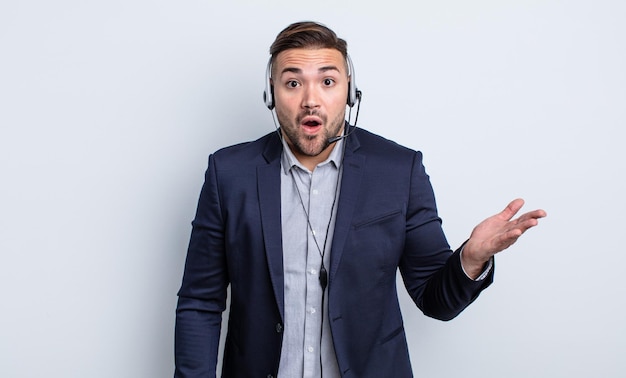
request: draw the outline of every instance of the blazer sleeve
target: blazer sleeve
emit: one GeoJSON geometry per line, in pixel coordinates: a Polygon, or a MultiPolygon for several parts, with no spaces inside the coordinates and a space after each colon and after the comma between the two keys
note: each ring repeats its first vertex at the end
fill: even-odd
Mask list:
{"type": "Polygon", "coordinates": [[[445,237],[437,211],[433,189],[422,162],[422,153],[416,152],[411,177],[411,182],[407,212],[407,223],[405,248],[400,263],[400,270],[407,290],[414,301],[425,315],[442,320],[449,320],[455,317],[477,298],[481,291],[490,285],[493,280],[493,267],[489,274],[484,280],[478,281],[471,280],[463,271],[460,259],[460,249],[452,253],[445,237]]]}
{"type": "Polygon", "coordinates": [[[184,271],[182,285],[178,293],[178,301],[176,313],[175,340],[175,378],[208,377],[215,377],[221,325],[222,313],[225,309],[229,278],[224,249],[224,225],[222,217],[214,156],[210,155],[205,181],[201,191],[195,218],[192,223],[192,231],[184,271]]]}

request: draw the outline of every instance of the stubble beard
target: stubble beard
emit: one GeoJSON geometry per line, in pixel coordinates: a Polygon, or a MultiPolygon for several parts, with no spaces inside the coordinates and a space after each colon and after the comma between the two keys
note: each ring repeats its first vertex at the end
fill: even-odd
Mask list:
{"type": "Polygon", "coordinates": [[[305,112],[298,116],[295,122],[288,122],[286,117],[281,112],[277,111],[276,115],[281,126],[281,130],[286,136],[291,144],[292,148],[296,154],[312,157],[319,155],[330,145],[328,141],[331,138],[336,136],[341,128],[344,124],[344,115],[340,114],[333,120],[330,128],[324,128],[322,133],[315,135],[306,135],[300,132],[300,120],[306,116],[314,115],[322,119],[323,124],[327,126],[327,117],[314,111],[312,112],[305,112]],[[290,125],[286,127],[283,125],[290,125]]]}

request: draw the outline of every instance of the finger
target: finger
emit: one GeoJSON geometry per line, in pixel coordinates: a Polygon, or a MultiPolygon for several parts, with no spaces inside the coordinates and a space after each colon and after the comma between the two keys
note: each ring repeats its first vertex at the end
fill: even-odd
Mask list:
{"type": "Polygon", "coordinates": [[[539,219],[547,216],[547,213],[543,210],[539,209],[529,212],[528,212],[520,216],[516,221],[518,223],[523,222],[529,219],[539,219]]]}
{"type": "Polygon", "coordinates": [[[510,202],[507,206],[500,214],[500,215],[503,219],[507,221],[511,220],[524,204],[524,200],[520,198],[519,198],[510,202]]]}
{"type": "Polygon", "coordinates": [[[498,253],[514,244],[523,233],[520,229],[513,229],[504,233],[498,237],[494,244],[494,253],[498,253]]]}
{"type": "Polygon", "coordinates": [[[509,230],[502,234],[500,238],[501,243],[509,245],[513,243],[523,234],[522,230],[518,228],[514,228],[514,229],[509,230]]]}
{"type": "Polygon", "coordinates": [[[523,233],[529,229],[538,225],[538,220],[535,218],[531,218],[518,222],[516,225],[514,229],[520,230],[522,234],[523,233]]]}
{"type": "Polygon", "coordinates": [[[514,229],[520,230],[521,234],[525,232],[529,229],[538,225],[539,224],[539,220],[537,220],[541,217],[531,217],[523,220],[521,216],[515,223],[514,229]]]}

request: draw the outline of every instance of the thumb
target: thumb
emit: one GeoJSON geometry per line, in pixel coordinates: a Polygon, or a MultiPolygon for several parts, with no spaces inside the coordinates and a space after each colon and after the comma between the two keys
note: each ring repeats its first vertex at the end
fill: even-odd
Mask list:
{"type": "Polygon", "coordinates": [[[507,221],[511,219],[515,216],[525,203],[523,199],[519,198],[510,202],[504,210],[500,213],[500,217],[507,221]]]}

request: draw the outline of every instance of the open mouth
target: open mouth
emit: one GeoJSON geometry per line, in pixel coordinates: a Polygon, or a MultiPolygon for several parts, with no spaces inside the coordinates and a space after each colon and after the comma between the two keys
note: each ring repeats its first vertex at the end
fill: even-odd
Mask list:
{"type": "Polygon", "coordinates": [[[308,117],[304,117],[301,121],[301,126],[310,131],[313,132],[317,131],[322,125],[322,120],[319,118],[315,116],[306,116],[308,117]]]}
{"type": "Polygon", "coordinates": [[[315,127],[321,124],[319,122],[314,120],[310,120],[303,123],[303,125],[305,125],[311,127],[315,127]]]}

